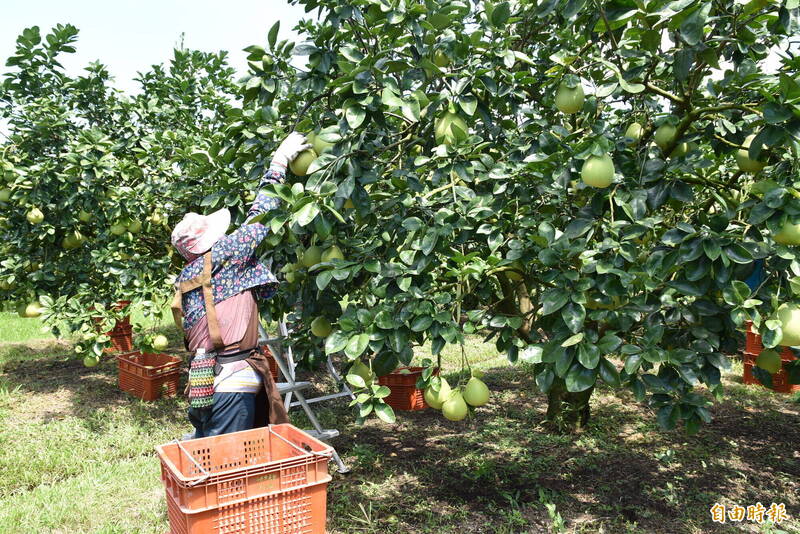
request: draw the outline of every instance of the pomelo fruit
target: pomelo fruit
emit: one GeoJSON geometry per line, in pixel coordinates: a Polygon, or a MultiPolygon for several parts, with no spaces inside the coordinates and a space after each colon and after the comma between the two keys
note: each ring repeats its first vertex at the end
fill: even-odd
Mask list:
{"type": "Polygon", "coordinates": [[[755,360],[756,365],[760,368],[772,374],[776,373],[781,370],[782,363],[780,354],[776,351],[771,349],[767,349],[762,351],[755,360]]]}
{"type": "Polygon", "coordinates": [[[40,224],[44,219],[44,215],[39,208],[34,207],[34,208],[27,212],[26,217],[29,223],[34,224],[40,224]]]}
{"type": "Polygon", "coordinates": [[[485,405],[489,399],[489,390],[485,383],[475,377],[471,377],[466,386],[463,393],[464,401],[468,404],[476,407],[485,405]]]}
{"type": "Polygon", "coordinates": [[[800,245],[800,223],[794,225],[791,221],[787,220],[779,231],[773,235],[773,239],[780,244],[792,246],[800,245]]]}
{"type": "Polygon", "coordinates": [[[302,263],[306,268],[310,268],[317,264],[321,262],[322,249],[314,244],[304,252],[302,256],[302,263]]]}
{"type": "Polygon", "coordinates": [[[8,202],[10,198],[11,194],[11,190],[9,189],[0,189],[0,202],[8,202]]]}
{"type": "Polygon", "coordinates": [[[322,137],[326,132],[334,133],[338,133],[338,127],[333,126],[323,129],[318,132],[309,134],[307,139],[309,143],[313,145],[314,152],[318,155],[320,155],[330,150],[335,144],[324,140],[322,137]]]}
{"type": "Polygon", "coordinates": [[[125,233],[126,231],[126,225],[122,223],[118,222],[119,223],[112,224],[109,230],[113,235],[119,236],[125,233]]]}
{"type": "Polygon", "coordinates": [[[317,153],[312,149],[308,149],[301,152],[289,165],[290,170],[297,176],[306,176],[309,167],[317,157],[317,153]]]}
{"type": "Polygon", "coordinates": [[[433,55],[432,61],[437,67],[442,68],[447,67],[450,63],[450,58],[441,50],[436,50],[433,55]]]}
{"type": "Polygon", "coordinates": [[[466,403],[462,395],[459,391],[452,391],[450,395],[442,406],[442,412],[445,418],[451,421],[458,421],[462,420],[467,416],[468,408],[466,403]]]}
{"type": "Polygon", "coordinates": [[[612,183],[615,171],[613,160],[607,153],[602,156],[590,156],[584,163],[581,170],[581,175],[583,182],[592,187],[603,188],[608,186],[612,183]]]}
{"type": "MultiPolygon", "coordinates": [[[[746,172],[756,173],[762,170],[766,164],[760,161],[751,159],[749,156],[749,148],[756,135],[749,135],[741,145],[745,148],[738,149],[735,156],[738,167],[741,171],[746,172]]],[[[762,149],[764,148],[762,144],[762,149]]]]}
{"type": "Polygon", "coordinates": [[[160,334],[155,336],[153,340],[152,345],[155,350],[161,351],[165,350],[169,346],[169,342],[166,336],[160,334]]]}
{"type": "Polygon", "coordinates": [[[796,346],[800,345],[800,306],[793,303],[784,303],[778,309],[776,314],[777,318],[781,323],[781,327],[783,335],[780,345],[785,346],[796,346]]]}
{"type": "Polygon", "coordinates": [[[328,320],[321,316],[314,319],[311,324],[311,331],[313,335],[324,338],[331,334],[332,328],[328,320]]]}
{"type": "Polygon", "coordinates": [[[562,82],[557,89],[555,97],[555,104],[557,109],[563,113],[568,114],[573,114],[579,112],[583,107],[585,99],[585,93],[580,83],[574,88],[569,87],[562,82]]]}
{"type": "Polygon", "coordinates": [[[81,246],[85,239],[81,233],[75,230],[68,233],[62,240],[62,246],[65,250],[69,250],[77,248],[81,246]]]}
{"type": "Polygon", "coordinates": [[[424,395],[425,402],[431,407],[435,409],[441,410],[443,404],[449,397],[452,391],[447,380],[441,377],[440,389],[437,391],[430,387],[426,388],[424,395]]]}
{"type": "Polygon", "coordinates": [[[92,218],[92,214],[91,213],[81,209],[78,214],[78,219],[82,222],[86,223],[90,222],[92,218]]]}
{"type": "Polygon", "coordinates": [[[685,155],[689,150],[689,146],[687,142],[683,142],[677,144],[674,149],[670,152],[669,156],[670,158],[677,157],[681,157],[685,155]]]}
{"type": "Polygon", "coordinates": [[[448,112],[437,120],[435,127],[435,137],[437,144],[443,144],[452,145],[458,141],[466,138],[468,134],[468,127],[466,123],[461,117],[456,114],[448,112]]]}
{"type": "Polygon", "coordinates": [[[328,262],[336,259],[340,260],[344,260],[343,254],[337,245],[333,245],[322,253],[321,258],[321,262],[328,262]]]}
{"type": "Polygon", "coordinates": [[[43,310],[41,306],[38,301],[34,301],[26,305],[24,313],[24,317],[28,318],[32,318],[39,317],[43,310]]]}
{"type": "Polygon", "coordinates": [[[659,126],[654,135],[654,140],[656,144],[663,152],[667,146],[671,144],[675,138],[676,132],[676,127],[668,123],[665,123],[659,126]]]}
{"type": "Polygon", "coordinates": [[[84,366],[89,368],[97,366],[99,362],[99,358],[90,355],[85,357],[84,356],[83,363],[84,366]]]}
{"type": "Polygon", "coordinates": [[[625,137],[628,138],[627,144],[632,145],[638,144],[642,137],[643,133],[643,129],[642,125],[637,122],[632,122],[627,128],[625,133],[625,137]]]}
{"type": "Polygon", "coordinates": [[[131,220],[126,226],[127,230],[131,232],[132,233],[137,233],[141,230],[142,224],[139,220],[131,220]]]}
{"type": "Polygon", "coordinates": [[[370,368],[359,359],[353,363],[347,374],[352,374],[360,376],[364,381],[367,386],[371,385],[373,378],[373,374],[370,368]]]}

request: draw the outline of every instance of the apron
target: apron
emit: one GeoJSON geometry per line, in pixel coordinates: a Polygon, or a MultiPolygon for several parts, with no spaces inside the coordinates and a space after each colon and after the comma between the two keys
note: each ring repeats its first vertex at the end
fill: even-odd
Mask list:
{"type": "MultiPolygon", "coordinates": [[[[176,290],[171,307],[175,323],[179,330],[184,333],[184,343],[188,351],[188,345],[183,326],[183,319],[182,298],[183,294],[198,288],[202,288],[209,332],[209,336],[217,352],[224,352],[228,350],[245,350],[238,346],[238,342],[228,346],[224,345],[220,332],[216,310],[213,297],[212,282],[212,271],[211,250],[204,255],[204,266],[203,271],[200,275],[189,280],[176,283],[176,290]]],[[[261,350],[269,351],[265,346],[262,350],[257,347],[251,349],[245,360],[262,378],[262,390],[257,394],[256,399],[255,427],[261,427],[270,424],[289,423],[289,418],[280,395],[271,374],[267,357],[261,350]]],[[[255,312],[250,321],[256,323],[248,325],[248,330],[253,327],[257,328],[259,317],[255,312]]]]}

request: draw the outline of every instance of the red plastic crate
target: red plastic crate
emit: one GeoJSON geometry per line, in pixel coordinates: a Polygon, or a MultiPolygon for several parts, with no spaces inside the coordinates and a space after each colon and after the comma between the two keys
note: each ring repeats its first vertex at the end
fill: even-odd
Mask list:
{"type": "Polygon", "coordinates": [[[332,448],[288,423],[206,438],[170,443],[156,447],[161,463],[171,530],[173,534],[227,533],[248,534],[272,534],[295,533],[325,534],[327,485],[331,478],[327,471],[332,448]]]}
{"type": "Polygon", "coordinates": [[[157,400],[160,396],[173,396],[177,394],[181,362],[180,358],[164,354],[143,353],[136,351],[117,355],[119,371],[119,385],[122,390],[147,401],[157,400]]]}
{"type": "Polygon", "coordinates": [[[385,375],[378,378],[379,385],[384,385],[390,388],[391,392],[384,400],[389,406],[396,410],[410,411],[423,410],[428,407],[424,399],[424,392],[416,387],[417,380],[421,375],[424,367],[400,367],[388,375],[385,375]]]}
{"type": "Polygon", "coordinates": [[[132,335],[132,328],[130,325],[126,326],[118,322],[114,329],[107,333],[111,338],[112,347],[110,349],[111,352],[128,352],[133,350],[132,335]]]}
{"type": "MultiPolygon", "coordinates": [[[[788,381],[788,374],[783,367],[780,371],[772,375],[773,390],[782,393],[791,393],[796,391],[800,391],[800,385],[790,384],[788,381]]],[[[743,382],[746,384],[764,385],[753,375],[752,371],[757,355],[754,354],[744,353],[743,364],[744,369],[743,376],[743,382]]],[[[781,358],[783,362],[791,361],[797,358],[787,349],[781,353],[781,358]],[[787,359],[786,355],[787,351],[789,352],[787,359]]]]}

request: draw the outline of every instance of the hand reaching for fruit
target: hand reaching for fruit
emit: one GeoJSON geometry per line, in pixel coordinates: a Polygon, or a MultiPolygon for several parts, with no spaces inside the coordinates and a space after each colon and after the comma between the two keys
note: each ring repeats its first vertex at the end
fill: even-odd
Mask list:
{"type": "Polygon", "coordinates": [[[290,162],[294,160],[298,155],[305,150],[309,149],[313,146],[307,142],[305,135],[297,132],[293,132],[287,136],[278,148],[273,156],[271,164],[271,169],[277,169],[281,171],[285,171],[290,162]]]}

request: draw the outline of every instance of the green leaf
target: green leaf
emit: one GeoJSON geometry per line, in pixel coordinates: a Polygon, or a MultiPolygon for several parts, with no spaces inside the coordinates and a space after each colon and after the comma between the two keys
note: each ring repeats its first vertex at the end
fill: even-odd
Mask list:
{"type": "Polygon", "coordinates": [[[398,97],[390,88],[386,87],[382,90],[382,95],[381,99],[383,104],[391,108],[398,108],[403,105],[403,100],[398,97]]]}
{"type": "Polygon", "coordinates": [[[561,310],[561,316],[567,326],[573,333],[577,333],[582,329],[586,315],[586,311],[583,305],[569,301],[561,310]]]}
{"type": "Polygon", "coordinates": [[[613,364],[605,358],[601,358],[599,368],[599,373],[602,380],[613,387],[619,387],[621,384],[619,372],[613,364]]]}
{"type": "Polygon", "coordinates": [[[561,347],[569,347],[581,342],[584,337],[584,333],[580,332],[570,337],[561,343],[561,347]]]}
{"type": "Polygon", "coordinates": [[[574,363],[569,370],[565,377],[565,382],[567,391],[575,393],[587,390],[596,383],[597,369],[588,369],[579,363],[574,363]]]}
{"type": "Polygon", "coordinates": [[[306,204],[296,213],[293,216],[298,225],[305,226],[312,222],[319,213],[319,208],[315,202],[311,202],[306,204]]]}
{"type": "Polygon", "coordinates": [[[356,358],[362,354],[366,349],[369,343],[369,334],[363,333],[351,337],[348,342],[344,350],[345,354],[352,359],[356,358]]]}
{"type": "Polygon", "coordinates": [[[349,383],[357,388],[363,388],[367,386],[364,380],[360,375],[356,374],[347,374],[346,379],[349,383]]]}
{"type": "Polygon", "coordinates": [[[353,103],[345,109],[345,117],[347,121],[351,128],[358,128],[364,121],[366,117],[366,112],[362,106],[353,103]]]}
{"type": "Polygon", "coordinates": [[[382,310],[376,315],[375,319],[375,323],[379,328],[384,329],[392,329],[396,327],[398,323],[394,317],[390,312],[386,310],[382,310]]]}
{"type": "Polygon", "coordinates": [[[553,370],[547,367],[537,374],[536,378],[536,382],[537,386],[542,393],[547,393],[551,387],[555,377],[553,370]]]}
{"type": "Polygon", "coordinates": [[[511,14],[511,10],[509,2],[505,1],[495,6],[495,7],[491,14],[491,21],[492,25],[498,28],[502,27],[506,24],[509,19],[511,14]]]}
{"type": "Polygon", "coordinates": [[[473,116],[477,108],[477,98],[471,95],[462,96],[458,99],[458,103],[462,110],[469,116],[473,116]]]}
{"type": "Polygon", "coordinates": [[[429,315],[420,315],[415,318],[410,327],[411,330],[415,332],[421,332],[427,330],[431,325],[434,319],[429,315]]]}
{"type": "Polygon", "coordinates": [[[327,355],[342,351],[346,346],[350,338],[349,334],[343,332],[339,330],[333,332],[326,338],[325,345],[325,351],[327,355]]]}
{"type": "Polygon", "coordinates": [[[622,343],[622,339],[615,335],[611,334],[605,334],[598,342],[598,346],[601,352],[606,355],[610,354],[614,352],[620,347],[622,343]]]}
{"type": "Polygon", "coordinates": [[[280,27],[280,20],[278,20],[271,28],[268,33],[268,43],[271,50],[274,50],[277,39],[278,34],[280,27]]]}
{"type": "Polygon", "coordinates": [[[328,270],[322,272],[317,276],[315,281],[317,286],[320,291],[324,290],[330,282],[333,274],[333,272],[328,270]]]}
{"type": "Polygon", "coordinates": [[[379,418],[385,422],[391,424],[396,422],[396,416],[393,409],[388,405],[384,402],[376,403],[374,410],[376,414],[379,418]]]}
{"type": "Polygon", "coordinates": [[[374,394],[375,399],[376,398],[384,398],[391,394],[390,388],[386,386],[380,386],[374,394]]]}
{"type": "Polygon", "coordinates": [[[567,290],[559,288],[552,288],[545,291],[542,296],[542,315],[548,315],[562,308],[566,304],[569,299],[569,293],[567,290]]]}
{"type": "Polygon", "coordinates": [[[642,356],[639,354],[630,354],[626,359],[624,365],[624,369],[627,374],[631,375],[635,373],[639,368],[641,364],[642,360],[642,356]]]}
{"type": "Polygon", "coordinates": [[[577,349],[578,351],[578,360],[582,365],[588,369],[595,369],[598,365],[600,358],[600,349],[594,344],[585,342],[580,344],[577,349]]]}
{"type": "Polygon", "coordinates": [[[693,46],[697,45],[703,38],[704,34],[703,29],[706,23],[708,15],[713,2],[706,2],[684,19],[679,30],[682,37],[688,45],[693,46]]]}

